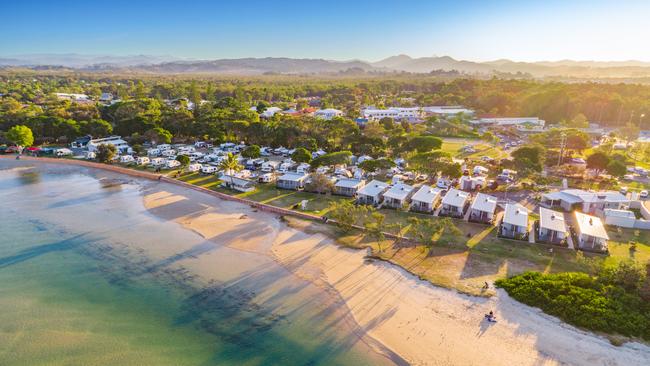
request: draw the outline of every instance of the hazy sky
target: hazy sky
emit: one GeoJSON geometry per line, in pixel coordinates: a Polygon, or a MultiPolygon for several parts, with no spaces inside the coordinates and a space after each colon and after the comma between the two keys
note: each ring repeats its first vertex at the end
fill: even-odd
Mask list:
{"type": "Polygon", "coordinates": [[[0,56],[33,53],[65,53],[131,55],[135,54],[164,55],[192,58],[229,58],[279,56],[309,58],[378,60],[395,54],[407,54],[414,57],[448,55],[456,58],[481,61],[502,58],[524,61],[572,59],[583,60],[650,60],[650,0],[622,0],[470,1],[400,1],[394,0],[354,1],[256,1],[166,1],[117,0],[103,1],[54,1],[0,0],[0,56]]]}

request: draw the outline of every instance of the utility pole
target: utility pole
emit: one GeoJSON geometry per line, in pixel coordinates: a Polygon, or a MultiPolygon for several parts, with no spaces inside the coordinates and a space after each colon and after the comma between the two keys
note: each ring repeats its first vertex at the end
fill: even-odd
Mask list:
{"type": "Polygon", "coordinates": [[[560,136],[561,137],[560,144],[560,154],[559,154],[557,166],[560,166],[562,162],[565,148],[566,146],[566,133],[564,132],[562,132],[560,136]]]}

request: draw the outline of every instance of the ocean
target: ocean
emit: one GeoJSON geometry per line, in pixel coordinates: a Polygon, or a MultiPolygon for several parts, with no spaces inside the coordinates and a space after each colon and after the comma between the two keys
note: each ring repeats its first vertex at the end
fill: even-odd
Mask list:
{"type": "Polygon", "coordinates": [[[396,362],[375,349],[355,324],[351,324],[346,310],[327,292],[295,276],[265,255],[237,250],[206,240],[198,234],[175,223],[160,219],[144,208],[142,201],[143,187],[157,183],[136,180],[106,172],[71,166],[0,160],[0,365],[381,365],[396,362]],[[216,257],[209,278],[185,264],[209,251],[216,257]],[[177,246],[191,250],[175,250],[177,246]]]}

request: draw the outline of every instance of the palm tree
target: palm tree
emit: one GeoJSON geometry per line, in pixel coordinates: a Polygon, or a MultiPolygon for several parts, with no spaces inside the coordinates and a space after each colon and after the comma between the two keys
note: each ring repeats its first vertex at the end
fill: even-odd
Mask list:
{"type": "Polygon", "coordinates": [[[231,184],[231,188],[233,184],[233,176],[235,172],[242,171],[243,167],[238,160],[232,153],[228,153],[228,155],[219,163],[219,168],[223,170],[225,174],[230,176],[231,184]]]}

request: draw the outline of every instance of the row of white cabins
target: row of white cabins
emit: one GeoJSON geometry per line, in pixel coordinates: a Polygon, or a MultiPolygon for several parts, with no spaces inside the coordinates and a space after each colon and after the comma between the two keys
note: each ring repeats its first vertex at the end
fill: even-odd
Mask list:
{"type": "MultiPolygon", "coordinates": [[[[603,222],[600,217],[593,215],[595,209],[604,207],[613,210],[621,210],[624,204],[630,204],[621,193],[611,192],[601,192],[592,194],[586,191],[568,190],[546,194],[539,209],[539,219],[536,224],[530,221],[528,209],[517,203],[505,203],[503,217],[499,224],[499,235],[506,238],[526,240],[531,233],[537,237],[530,240],[554,244],[565,244],[570,234],[570,228],[574,229],[577,249],[599,252],[606,251],[609,238],[603,222]],[[552,206],[547,199],[563,196],[579,195],[585,198],[580,208],[573,205],[566,206],[566,202],[555,203],[570,214],[573,222],[570,226],[565,220],[565,213],[542,206],[552,206]],[[599,201],[589,197],[601,197],[599,201]],[[531,230],[534,224],[536,230],[531,230]]],[[[497,198],[483,193],[478,193],[474,196],[467,192],[453,188],[444,193],[442,189],[425,185],[416,187],[400,182],[391,185],[385,182],[374,180],[367,183],[363,180],[343,178],[334,183],[334,193],[342,196],[355,197],[357,203],[396,209],[404,208],[421,213],[435,213],[441,216],[464,218],[468,221],[489,224],[494,222],[499,205],[497,198]]],[[[281,175],[276,182],[278,187],[288,189],[302,189],[309,178],[308,173],[292,173],[281,175]]]]}

